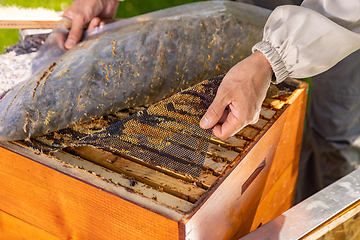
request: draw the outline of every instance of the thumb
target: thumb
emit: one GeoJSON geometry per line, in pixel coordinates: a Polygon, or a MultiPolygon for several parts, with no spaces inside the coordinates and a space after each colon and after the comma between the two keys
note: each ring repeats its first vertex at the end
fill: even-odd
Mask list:
{"type": "Polygon", "coordinates": [[[74,17],[74,19],[72,19],[72,25],[69,34],[65,43],[65,48],[70,49],[77,43],[80,41],[83,33],[83,28],[85,24],[85,19],[83,18],[74,17]]]}
{"type": "Polygon", "coordinates": [[[217,96],[216,96],[213,102],[209,107],[207,111],[202,118],[200,122],[200,127],[204,128],[202,129],[207,129],[211,128],[216,125],[223,116],[223,114],[228,104],[224,99],[221,99],[217,96]]]}

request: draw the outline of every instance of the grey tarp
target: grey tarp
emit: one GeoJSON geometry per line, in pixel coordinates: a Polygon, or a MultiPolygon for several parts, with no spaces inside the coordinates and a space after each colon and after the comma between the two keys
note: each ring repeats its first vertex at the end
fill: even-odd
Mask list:
{"type": "Polygon", "coordinates": [[[38,59],[40,63],[35,62],[37,71],[23,84],[17,86],[0,101],[0,140],[15,140],[38,136],[70,126],[75,123],[88,121],[95,117],[133,106],[154,103],[194,84],[225,72],[232,66],[251,53],[251,47],[261,39],[263,26],[270,11],[247,4],[232,2],[198,2],[147,14],[108,25],[107,31],[90,37],[69,51],[63,52],[56,48],[56,44],[48,43],[38,59]]]}

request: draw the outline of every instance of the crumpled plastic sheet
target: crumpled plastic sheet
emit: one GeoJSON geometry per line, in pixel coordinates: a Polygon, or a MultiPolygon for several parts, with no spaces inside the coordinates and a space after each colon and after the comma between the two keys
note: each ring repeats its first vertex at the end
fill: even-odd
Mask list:
{"type": "Polygon", "coordinates": [[[211,129],[202,129],[198,124],[201,118],[205,113],[215,97],[216,93],[224,75],[207,80],[201,82],[151,106],[111,125],[102,130],[87,134],[82,133],[73,129],[66,129],[44,135],[26,142],[28,145],[34,149],[44,152],[56,151],[68,147],[87,146],[91,146],[111,151],[122,156],[131,156],[146,162],[151,165],[164,167],[179,173],[190,175],[194,177],[199,177],[202,171],[211,136],[211,129]]]}
{"type": "Polygon", "coordinates": [[[65,51],[60,48],[57,42],[65,37],[60,29],[50,36],[40,50],[33,64],[31,77],[8,93],[0,102],[0,140],[17,140],[40,136],[82,122],[126,108],[155,103],[201,81],[224,73],[235,64],[250,54],[252,45],[261,40],[263,26],[270,12],[264,9],[242,3],[241,2],[200,2],[167,9],[109,24],[85,35],[84,40],[71,50],[65,51]]]}

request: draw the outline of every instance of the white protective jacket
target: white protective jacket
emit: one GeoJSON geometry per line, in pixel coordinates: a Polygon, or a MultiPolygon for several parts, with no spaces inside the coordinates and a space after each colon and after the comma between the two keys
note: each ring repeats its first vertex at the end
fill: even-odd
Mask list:
{"type": "Polygon", "coordinates": [[[253,51],[261,51],[269,61],[275,74],[275,79],[274,83],[280,83],[288,77],[299,78],[304,78],[316,75],[325,71],[350,54],[360,48],[360,0],[305,0],[300,6],[288,5],[277,7],[271,14],[266,23],[262,41],[258,43],[253,47],[253,51]]]}

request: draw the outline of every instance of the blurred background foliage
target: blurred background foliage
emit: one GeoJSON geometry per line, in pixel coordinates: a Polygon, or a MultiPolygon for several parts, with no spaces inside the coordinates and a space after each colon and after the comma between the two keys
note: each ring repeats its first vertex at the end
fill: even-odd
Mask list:
{"type": "MultiPolygon", "coordinates": [[[[145,13],[167,8],[188,3],[200,1],[198,0],[146,0],[125,0],[127,1],[120,2],[116,18],[127,18],[145,13]]],[[[55,10],[56,11],[62,11],[71,4],[72,0],[10,0],[0,0],[0,6],[18,6],[30,8],[34,8],[41,7],[55,10]]],[[[18,40],[18,30],[14,29],[0,29],[0,54],[4,51],[5,47],[15,44],[18,40]]]]}

